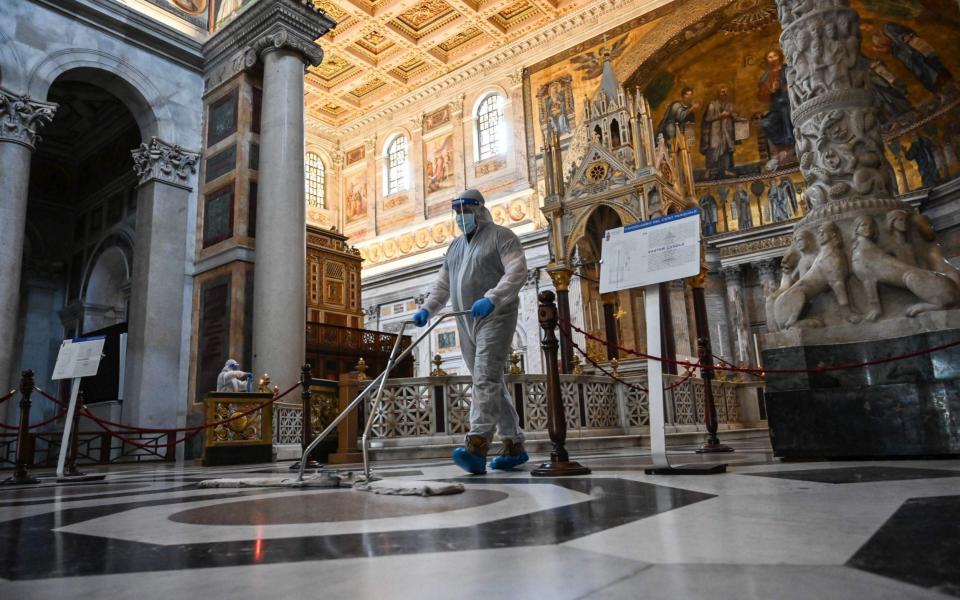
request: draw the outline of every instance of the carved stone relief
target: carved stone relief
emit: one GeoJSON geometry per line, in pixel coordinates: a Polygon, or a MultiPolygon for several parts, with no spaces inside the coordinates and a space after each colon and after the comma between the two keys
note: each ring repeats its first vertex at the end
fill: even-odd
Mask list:
{"type": "Polygon", "coordinates": [[[806,196],[811,211],[797,224],[793,243],[782,261],[780,286],[767,296],[768,327],[772,330],[909,316],[955,306],[960,300],[960,273],[945,261],[928,221],[896,198],[895,174],[884,155],[878,108],[869,81],[868,68],[860,55],[861,37],[859,16],[847,0],[776,0],[783,29],[781,44],[789,65],[787,73],[801,171],[808,186],[806,196]],[[815,235],[819,248],[811,261],[811,239],[815,235]]]}

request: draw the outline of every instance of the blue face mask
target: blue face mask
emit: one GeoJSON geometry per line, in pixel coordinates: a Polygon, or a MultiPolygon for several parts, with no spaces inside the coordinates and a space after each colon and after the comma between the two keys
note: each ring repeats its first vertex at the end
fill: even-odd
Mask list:
{"type": "Polygon", "coordinates": [[[455,218],[457,226],[463,233],[468,234],[472,233],[476,228],[476,215],[472,213],[458,213],[455,218]]]}

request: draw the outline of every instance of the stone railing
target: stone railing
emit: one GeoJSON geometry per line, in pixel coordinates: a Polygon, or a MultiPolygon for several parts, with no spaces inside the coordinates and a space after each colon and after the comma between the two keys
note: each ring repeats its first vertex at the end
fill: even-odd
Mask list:
{"type": "Polygon", "coordinates": [[[272,423],[273,429],[273,441],[274,445],[301,444],[302,418],[303,411],[301,404],[294,404],[277,402],[272,405],[273,415],[272,423]]]}
{"type": "MultiPolygon", "coordinates": [[[[382,439],[415,438],[465,434],[469,429],[469,412],[472,399],[472,379],[468,376],[389,379],[384,389],[383,404],[374,420],[371,437],[382,439]]],[[[581,375],[561,375],[561,392],[569,431],[600,435],[644,433],[648,425],[648,397],[645,377],[628,380],[630,387],[603,376],[581,375]]],[[[702,379],[665,375],[666,424],[668,432],[697,431],[704,427],[704,383],[702,379]]],[[[525,431],[534,433],[547,431],[546,378],[542,375],[509,375],[507,383],[525,431]]],[[[736,383],[713,381],[713,388],[719,423],[739,427],[740,403],[736,383]]]]}
{"type": "MultiPolygon", "coordinates": [[[[382,441],[385,446],[447,443],[459,440],[469,429],[469,414],[473,392],[472,380],[468,375],[390,379],[385,385],[382,405],[373,423],[371,438],[382,441]]],[[[645,375],[625,376],[626,385],[604,376],[586,375],[561,375],[561,390],[569,434],[579,437],[646,434],[649,423],[648,398],[645,375]]],[[[705,431],[703,380],[664,374],[666,429],[668,433],[705,431]]],[[[547,420],[546,379],[544,375],[507,375],[506,381],[525,432],[541,438],[546,436],[547,420]]],[[[752,389],[744,395],[743,384],[729,381],[713,381],[714,399],[721,429],[734,429],[756,425],[756,419],[741,419],[741,415],[756,414],[755,407],[745,406],[757,397],[752,389]]],[[[301,440],[301,405],[277,403],[273,406],[274,445],[299,445],[301,440]]],[[[360,416],[360,428],[373,403],[367,401],[360,416]]]]}

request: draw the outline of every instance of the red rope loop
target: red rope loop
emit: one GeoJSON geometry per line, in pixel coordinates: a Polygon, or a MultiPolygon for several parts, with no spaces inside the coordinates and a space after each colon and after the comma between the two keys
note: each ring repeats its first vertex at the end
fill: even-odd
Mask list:
{"type": "MultiPolygon", "coordinates": [[[[60,410],[62,411],[50,418],[38,423],[28,426],[28,429],[35,429],[43,426],[53,422],[61,418],[66,415],[67,410],[60,410]]],[[[19,430],[19,426],[12,426],[8,424],[0,423],[0,429],[8,430],[12,430],[14,431],[19,430]]]]}
{"type": "MultiPolygon", "coordinates": [[[[786,374],[805,373],[815,373],[819,374],[836,371],[849,370],[904,360],[917,357],[960,346],[960,339],[955,341],[901,355],[876,359],[855,363],[809,368],[776,369],[753,367],[724,366],[714,365],[711,369],[760,375],[768,373],[782,373],[786,374]]],[[[642,358],[688,367],[699,367],[699,364],[686,361],[674,360],[647,354],[628,348],[617,346],[620,351],[642,358]]],[[[562,320],[563,324],[592,340],[606,344],[605,340],[573,325],[570,321],[562,320]]],[[[720,360],[729,366],[727,361],[720,360]]]]}

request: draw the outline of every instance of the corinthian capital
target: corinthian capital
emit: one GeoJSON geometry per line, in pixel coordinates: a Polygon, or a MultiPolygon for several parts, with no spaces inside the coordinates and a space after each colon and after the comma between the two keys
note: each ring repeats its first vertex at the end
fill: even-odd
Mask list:
{"type": "Polygon", "coordinates": [[[148,143],[142,143],[138,149],[131,151],[134,162],[134,169],[142,184],[154,179],[182,187],[192,187],[192,175],[196,173],[199,154],[184,149],[178,145],[172,145],[153,136],[148,143]]]}
{"type": "Polygon", "coordinates": [[[8,141],[22,144],[32,149],[40,139],[38,129],[43,125],[52,121],[58,105],[54,103],[35,101],[27,95],[17,95],[5,89],[0,86],[0,141],[8,141]]]}
{"type": "Polygon", "coordinates": [[[324,56],[322,48],[313,41],[279,25],[275,30],[256,39],[244,50],[244,66],[249,68],[255,65],[259,57],[272,50],[286,49],[295,51],[300,54],[305,63],[311,66],[316,66],[320,64],[324,56]]]}

